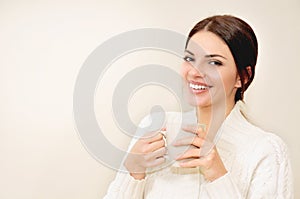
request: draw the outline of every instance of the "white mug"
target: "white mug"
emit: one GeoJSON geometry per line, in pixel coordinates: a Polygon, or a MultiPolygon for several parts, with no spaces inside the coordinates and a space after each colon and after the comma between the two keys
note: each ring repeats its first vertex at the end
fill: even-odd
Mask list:
{"type": "MultiPolygon", "coordinates": [[[[166,124],[166,131],[162,133],[164,134],[167,149],[167,153],[166,157],[168,164],[172,164],[172,167],[180,167],[178,161],[176,161],[176,158],[188,150],[193,148],[197,147],[193,145],[179,146],[174,146],[173,143],[177,140],[187,137],[189,137],[193,140],[197,135],[197,133],[200,127],[203,130],[205,130],[205,125],[201,124],[184,124],[181,122],[170,122],[166,124]],[[186,126],[188,126],[193,129],[193,133],[185,131],[182,128],[186,126]]],[[[188,161],[188,159],[183,159],[185,160],[180,160],[183,161],[188,161]]]]}

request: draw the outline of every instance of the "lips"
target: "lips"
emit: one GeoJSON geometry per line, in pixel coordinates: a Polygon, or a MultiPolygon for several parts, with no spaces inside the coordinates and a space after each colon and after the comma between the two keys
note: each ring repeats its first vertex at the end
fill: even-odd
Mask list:
{"type": "Polygon", "coordinates": [[[194,82],[188,82],[188,87],[189,87],[191,92],[195,94],[198,94],[203,93],[209,90],[212,86],[210,86],[204,83],[200,82],[196,82],[192,81],[194,82]]]}
{"type": "Polygon", "coordinates": [[[200,82],[189,82],[188,84],[190,88],[197,90],[206,90],[212,87],[213,86],[210,86],[204,83],[200,82]]]}
{"type": "Polygon", "coordinates": [[[196,90],[204,90],[209,89],[209,86],[202,85],[198,84],[189,83],[189,87],[196,90]]]}

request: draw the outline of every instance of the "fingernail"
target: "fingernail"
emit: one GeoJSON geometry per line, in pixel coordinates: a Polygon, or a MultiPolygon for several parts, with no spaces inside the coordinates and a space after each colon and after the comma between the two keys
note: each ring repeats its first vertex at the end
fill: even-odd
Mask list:
{"type": "Polygon", "coordinates": [[[174,158],[177,160],[181,158],[183,154],[179,154],[174,158]]]}

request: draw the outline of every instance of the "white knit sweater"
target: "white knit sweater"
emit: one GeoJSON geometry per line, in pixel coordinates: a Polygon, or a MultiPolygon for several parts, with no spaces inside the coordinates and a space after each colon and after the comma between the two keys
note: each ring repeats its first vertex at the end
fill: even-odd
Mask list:
{"type": "MultiPolygon", "coordinates": [[[[116,178],[111,184],[104,199],[207,199],[205,198],[218,199],[288,199],[293,198],[292,174],[286,146],[281,139],[273,134],[265,132],[250,123],[246,120],[241,112],[241,102],[238,102],[223,123],[218,134],[220,136],[216,146],[228,173],[213,182],[206,182],[197,168],[188,169],[184,168],[165,167],[161,170],[148,174],[144,180],[136,180],[127,173],[123,172],[118,172],[116,178]]],[[[169,121],[177,118],[178,114],[172,113],[167,116],[169,121]]],[[[135,141],[130,144],[132,146],[135,141]]]]}

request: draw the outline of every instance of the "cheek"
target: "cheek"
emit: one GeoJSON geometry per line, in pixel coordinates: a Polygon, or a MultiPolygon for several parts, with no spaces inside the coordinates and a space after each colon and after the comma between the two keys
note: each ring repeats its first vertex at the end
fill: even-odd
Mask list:
{"type": "Polygon", "coordinates": [[[186,79],[189,69],[189,67],[187,63],[183,62],[181,68],[180,73],[183,78],[186,79]]]}
{"type": "Polygon", "coordinates": [[[237,80],[237,75],[235,71],[221,71],[220,74],[221,81],[225,90],[226,93],[231,92],[235,87],[237,80]]]}

